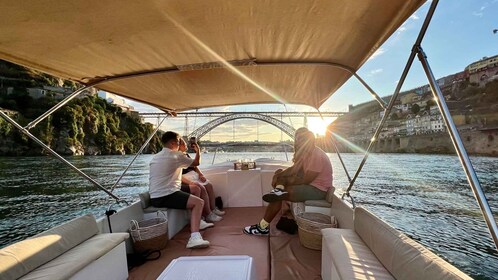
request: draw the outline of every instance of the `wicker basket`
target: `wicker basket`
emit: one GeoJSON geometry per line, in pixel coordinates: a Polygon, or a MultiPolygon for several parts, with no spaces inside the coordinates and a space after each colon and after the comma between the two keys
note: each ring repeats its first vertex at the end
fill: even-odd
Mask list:
{"type": "Polygon", "coordinates": [[[336,220],[334,216],[329,216],[319,213],[314,213],[306,212],[300,214],[296,216],[296,221],[298,225],[299,239],[302,245],[307,248],[317,250],[321,250],[322,246],[322,235],[320,230],[326,228],[337,227],[336,220]]]}
{"type": "Polygon", "coordinates": [[[167,244],[168,240],[168,227],[166,215],[162,212],[158,210],[158,217],[141,221],[132,220],[130,223],[130,233],[132,238],[134,251],[137,253],[141,253],[150,250],[160,250],[165,248],[167,244]],[[164,217],[159,217],[160,212],[164,217]]]}

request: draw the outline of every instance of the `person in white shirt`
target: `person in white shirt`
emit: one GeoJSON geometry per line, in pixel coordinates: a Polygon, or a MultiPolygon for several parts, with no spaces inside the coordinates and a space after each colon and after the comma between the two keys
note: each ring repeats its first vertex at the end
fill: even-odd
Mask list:
{"type": "MultiPolygon", "coordinates": [[[[215,200],[213,187],[209,180],[205,178],[203,174],[197,166],[191,166],[182,170],[182,182],[183,184],[181,190],[196,195],[204,200],[204,209],[203,213],[206,217],[206,221],[211,222],[218,222],[222,220],[222,216],[226,213],[215,207],[215,200]],[[184,187],[184,186],[188,185],[188,188],[184,187]]],[[[179,151],[183,152],[187,157],[191,157],[187,153],[187,145],[184,139],[180,139],[179,151]]]]}
{"type": "Polygon", "coordinates": [[[204,205],[204,201],[200,198],[185,192],[181,191],[181,183],[182,169],[191,166],[198,166],[200,163],[200,157],[199,146],[196,144],[192,145],[197,154],[194,159],[186,157],[183,153],[179,151],[180,140],[180,136],[177,132],[167,131],[162,136],[161,140],[164,147],[162,151],[154,155],[150,163],[149,186],[149,191],[151,199],[151,204],[155,207],[161,207],[179,209],[191,209],[191,222],[190,220],[191,236],[186,247],[190,249],[193,248],[204,248],[210,245],[209,241],[203,239],[198,230],[213,226],[213,223],[207,223],[201,220],[201,216],[204,205]]]}

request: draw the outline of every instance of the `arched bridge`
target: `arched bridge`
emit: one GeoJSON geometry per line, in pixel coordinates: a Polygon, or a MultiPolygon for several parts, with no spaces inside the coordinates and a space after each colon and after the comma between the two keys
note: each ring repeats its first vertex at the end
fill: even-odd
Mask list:
{"type": "Polygon", "coordinates": [[[209,122],[198,128],[191,133],[188,137],[195,137],[198,139],[200,139],[210,131],[216,127],[222,124],[233,120],[240,119],[254,119],[262,121],[270,124],[278,128],[288,135],[293,140],[295,129],[289,125],[284,122],[270,116],[256,113],[233,113],[220,117],[209,122]]]}

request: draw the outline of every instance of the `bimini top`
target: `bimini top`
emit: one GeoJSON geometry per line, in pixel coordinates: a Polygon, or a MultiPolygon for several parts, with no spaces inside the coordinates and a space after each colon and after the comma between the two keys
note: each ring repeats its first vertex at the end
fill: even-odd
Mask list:
{"type": "Polygon", "coordinates": [[[317,108],[331,96],[379,47],[425,0],[364,0],[358,1],[334,0],[238,0],[222,1],[206,0],[192,1],[155,0],[147,1],[125,0],[113,1],[91,0],[41,0],[37,1],[1,0],[0,35],[0,58],[66,79],[70,79],[87,85],[96,83],[97,88],[164,109],[177,111],[214,106],[261,103],[284,103],[305,104],[317,108]]]}

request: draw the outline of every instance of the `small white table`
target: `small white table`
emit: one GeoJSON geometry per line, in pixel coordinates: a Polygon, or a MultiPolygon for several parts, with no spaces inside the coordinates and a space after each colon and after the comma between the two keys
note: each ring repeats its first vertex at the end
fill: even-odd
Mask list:
{"type": "Polygon", "coordinates": [[[240,207],[263,206],[261,182],[261,171],[260,167],[255,169],[245,170],[237,170],[229,169],[227,172],[227,180],[228,198],[227,207],[240,207]]]}
{"type": "Polygon", "coordinates": [[[233,256],[207,256],[181,257],[173,260],[160,275],[157,279],[164,280],[212,280],[228,279],[239,280],[255,280],[256,274],[255,276],[254,267],[252,263],[252,257],[244,255],[235,255],[233,256]]]}

